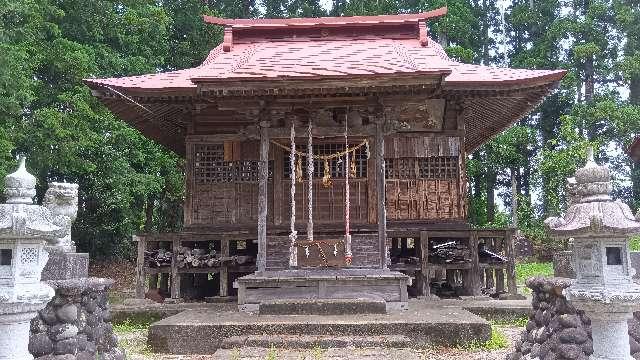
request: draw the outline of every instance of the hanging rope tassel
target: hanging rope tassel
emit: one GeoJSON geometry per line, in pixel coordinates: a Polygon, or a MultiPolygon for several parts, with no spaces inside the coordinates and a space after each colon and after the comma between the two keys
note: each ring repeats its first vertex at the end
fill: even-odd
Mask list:
{"type": "Polygon", "coordinates": [[[304,179],[303,177],[302,162],[302,157],[300,156],[298,156],[296,167],[295,169],[297,180],[298,183],[302,184],[304,179]]]}
{"type": "MultiPolygon", "coordinates": [[[[290,192],[291,199],[290,204],[291,209],[290,211],[291,215],[290,220],[290,232],[289,236],[290,244],[290,251],[289,266],[293,268],[297,267],[297,248],[296,244],[297,238],[297,232],[295,229],[295,212],[296,208],[295,195],[296,174],[295,167],[295,124],[292,120],[290,135],[290,143],[291,148],[289,160],[291,185],[290,192]]],[[[301,169],[299,175],[301,178],[301,169]]]]}
{"type": "MultiPolygon", "coordinates": [[[[350,197],[349,174],[350,170],[349,163],[349,154],[347,151],[345,154],[345,198],[345,237],[344,241],[345,249],[345,265],[350,266],[352,262],[351,242],[350,227],[350,197]]],[[[344,134],[345,140],[345,149],[349,149],[347,130],[348,132],[348,122],[345,114],[345,130],[344,134]]],[[[354,152],[355,155],[355,149],[354,152]]]]}
{"type": "Polygon", "coordinates": [[[312,125],[309,119],[308,130],[308,135],[307,158],[307,167],[308,189],[308,212],[307,235],[307,240],[311,242],[313,241],[313,181],[314,167],[312,137],[312,125]]]}
{"type": "Polygon", "coordinates": [[[323,176],[322,181],[324,187],[327,188],[332,186],[331,173],[329,163],[329,159],[325,158],[324,161],[324,172],[323,176]]]}
{"type": "Polygon", "coordinates": [[[352,159],[350,163],[350,176],[355,178],[357,176],[356,157],[356,153],[354,150],[352,153],[352,159]]]}

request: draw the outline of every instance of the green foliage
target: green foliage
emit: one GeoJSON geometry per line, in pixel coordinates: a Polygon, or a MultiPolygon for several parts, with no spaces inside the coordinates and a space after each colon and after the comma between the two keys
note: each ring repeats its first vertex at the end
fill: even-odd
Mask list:
{"type": "Polygon", "coordinates": [[[640,235],[636,235],[630,239],[629,248],[630,246],[630,251],[640,251],[640,235]]]}
{"type": "Polygon", "coordinates": [[[457,46],[450,46],[445,49],[448,56],[451,58],[464,63],[472,63],[474,58],[474,54],[473,50],[464,48],[456,45],[457,46]]]}

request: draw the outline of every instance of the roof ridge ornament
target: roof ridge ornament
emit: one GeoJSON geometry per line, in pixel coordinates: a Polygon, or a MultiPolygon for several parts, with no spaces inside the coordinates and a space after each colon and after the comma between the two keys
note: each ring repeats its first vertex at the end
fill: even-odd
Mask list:
{"type": "Polygon", "coordinates": [[[446,15],[448,10],[446,6],[430,11],[414,14],[385,15],[363,16],[322,17],[314,18],[256,19],[228,19],[207,15],[203,15],[203,22],[216,25],[229,26],[236,28],[269,28],[300,27],[307,28],[322,25],[338,26],[345,25],[360,25],[364,26],[371,25],[409,23],[422,21],[439,17],[446,15]]]}

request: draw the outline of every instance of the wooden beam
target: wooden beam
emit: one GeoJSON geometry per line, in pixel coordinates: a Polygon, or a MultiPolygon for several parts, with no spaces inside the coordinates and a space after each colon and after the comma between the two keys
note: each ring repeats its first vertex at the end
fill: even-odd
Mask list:
{"type": "Polygon", "coordinates": [[[379,240],[380,262],[380,269],[387,269],[387,251],[386,240],[387,236],[386,221],[385,194],[385,185],[386,181],[385,176],[384,149],[384,142],[383,121],[376,121],[376,133],[375,150],[377,194],[378,236],[379,240]]]}
{"type": "Polygon", "coordinates": [[[258,229],[257,233],[258,241],[258,251],[257,266],[258,272],[262,272],[266,270],[266,261],[267,231],[266,226],[267,222],[268,196],[268,169],[269,147],[269,136],[267,126],[265,123],[261,123],[260,130],[260,152],[259,175],[258,222],[258,229]]]}

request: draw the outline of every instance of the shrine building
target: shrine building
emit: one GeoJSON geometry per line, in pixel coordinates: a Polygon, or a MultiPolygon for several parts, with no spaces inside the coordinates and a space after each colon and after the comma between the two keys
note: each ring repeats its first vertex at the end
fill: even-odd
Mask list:
{"type": "Polygon", "coordinates": [[[512,229],[473,230],[467,222],[466,156],[534,109],[559,83],[566,71],[499,68],[457,62],[449,58],[441,46],[429,37],[428,21],[446,14],[446,8],[418,14],[288,19],[223,19],[204,15],[204,22],[224,28],[224,39],[197,68],[129,77],[84,80],[95,95],[116,115],[145,135],[186,158],[186,193],[184,201],[184,230],[176,233],[138,234],[138,297],[146,293],[145,283],[178,299],[187,293],[217,297],[237,295],[240,310],[253,311],[264,301],[279,299],[349,299],[365,297],[385,300],[388,309],[405,309],[409,295],[428,295],[435,285],[444,283],[461,294],[478,295],[483,287],[515,294],[512,229]]]}

